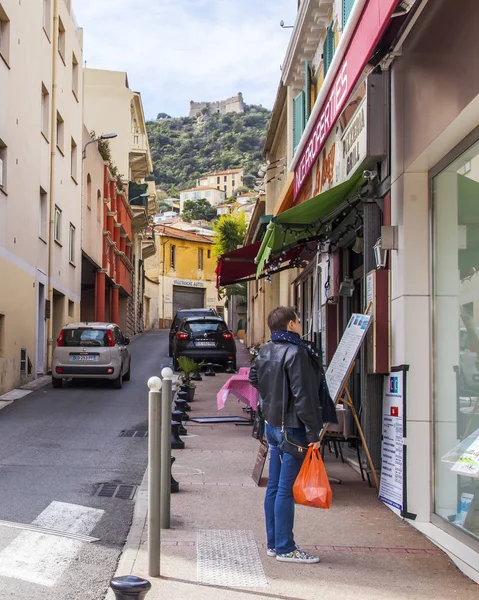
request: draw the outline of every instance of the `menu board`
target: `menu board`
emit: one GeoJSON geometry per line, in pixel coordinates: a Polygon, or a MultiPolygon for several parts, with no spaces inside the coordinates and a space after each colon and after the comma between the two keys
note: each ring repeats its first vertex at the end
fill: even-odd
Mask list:
{"type": "Polygon", "coordinates": [[[400,511],[404,510],[404,449],[404,371],[395,371],[384,378],[383,404],[382,445],[381,479],[380,478],[379,498],[385,503],[400,511]]]}
{"type": "Polygon", "coordinates": [[[331,397],[336,403],[344,387],[354,361],[365,337],[372,318],[368,315],[354,313],[351,317],[347,327],[344,333],[328,368],[326,374],[326,379],[331,397]]]}

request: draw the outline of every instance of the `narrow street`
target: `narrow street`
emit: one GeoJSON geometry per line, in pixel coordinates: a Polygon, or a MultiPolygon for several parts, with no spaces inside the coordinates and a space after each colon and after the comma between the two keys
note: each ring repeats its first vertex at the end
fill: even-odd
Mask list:
{"type": "Polygon", "coordinates": [[[0,486],[2,499],[0,505],[0,597],[20,600],[85,600],[101,598],[114,571],[130,526],[134,504],[133,500],[97,496],[98,484],[107,483],[139,486],[147,464],[147,440],[121,436],[122,431],[145,427],[147,417],[147,379],[160,373],[162,363],[167,365],[167,332],[155,330],[147,333],[131,342],[132,378],[121,390],[113,390],[108,383],[70,383],[57,391],[49,385],[15,402],[0,412],[0,435],[2,451],[0,461],[0,486]],[[5,521],[14,524],[34,525],[100,538],[93,543],[61,536],[48,535],[4,525],[5,521]]]}

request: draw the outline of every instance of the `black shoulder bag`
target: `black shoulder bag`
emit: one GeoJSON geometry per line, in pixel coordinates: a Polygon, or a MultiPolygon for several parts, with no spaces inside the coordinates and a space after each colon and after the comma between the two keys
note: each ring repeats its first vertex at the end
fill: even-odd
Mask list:
{"type": "Polygon", "coordinates": [[[299,444],[292,438],[291,434],[288,434],[285,429],[285,401],[287,390],[287,376],[284,369],[285,365],[285,360],[287,352],[287,347],[282,362],[283,381],[282,402],[282,425],[281,430],[282,438],[279,447],[283,452],[294,456],[297,458],[304,459],[308,448],[299,444]]]}

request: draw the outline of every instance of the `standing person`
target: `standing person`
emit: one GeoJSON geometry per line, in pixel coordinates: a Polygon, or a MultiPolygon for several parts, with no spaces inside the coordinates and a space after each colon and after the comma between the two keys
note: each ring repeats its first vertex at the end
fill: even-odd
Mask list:
{"type": "Polygon", "coordinates": [[[271,341],[262,346],[250,371],[249,381],[259,392],[263,404],[262,409],[266,423],[266,437],[269,445],[270,457],[269,477],[264,505],[268,548],[267,555],[284,562],[317,563],[320,558],[299,549],[294,540],[293,531],[295,504],[293,494],[293,485],[302,465],[302,459],[282,451],[279,446],[282,440],[283,400],[285,432],[298,444],[320,449],[320,434],[323,424],[319,395],[322,375],[322,368],[316,352],[301,338],[302,331],[300,321],[293,308],[279,307],[269,313],[267,322],[271,332],[271,341]]]}

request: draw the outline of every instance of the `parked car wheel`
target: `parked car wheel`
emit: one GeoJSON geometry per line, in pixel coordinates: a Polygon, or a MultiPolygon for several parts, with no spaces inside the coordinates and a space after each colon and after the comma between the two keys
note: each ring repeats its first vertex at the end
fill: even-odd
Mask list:
{"type": "Polygon", "coordinates": [[[119,376],[115,379],[113,381],[113,388],[116,389],[121,389],[123,386],[123,374],[120,372],[119,376]]]}
{"type": "Polygon", "coordinates": [[[123,379],[125,381],[130,381],[131,377],[131,359],[130,362],[129,367],[127,372],[124,376],[123,379]]]}
{"type": "Polygon", "coordinates": [[[52,377],[52,384],[53,388],[62,388],[62,383],[63,383],[61,378],[56,378],[52,377]]]}

